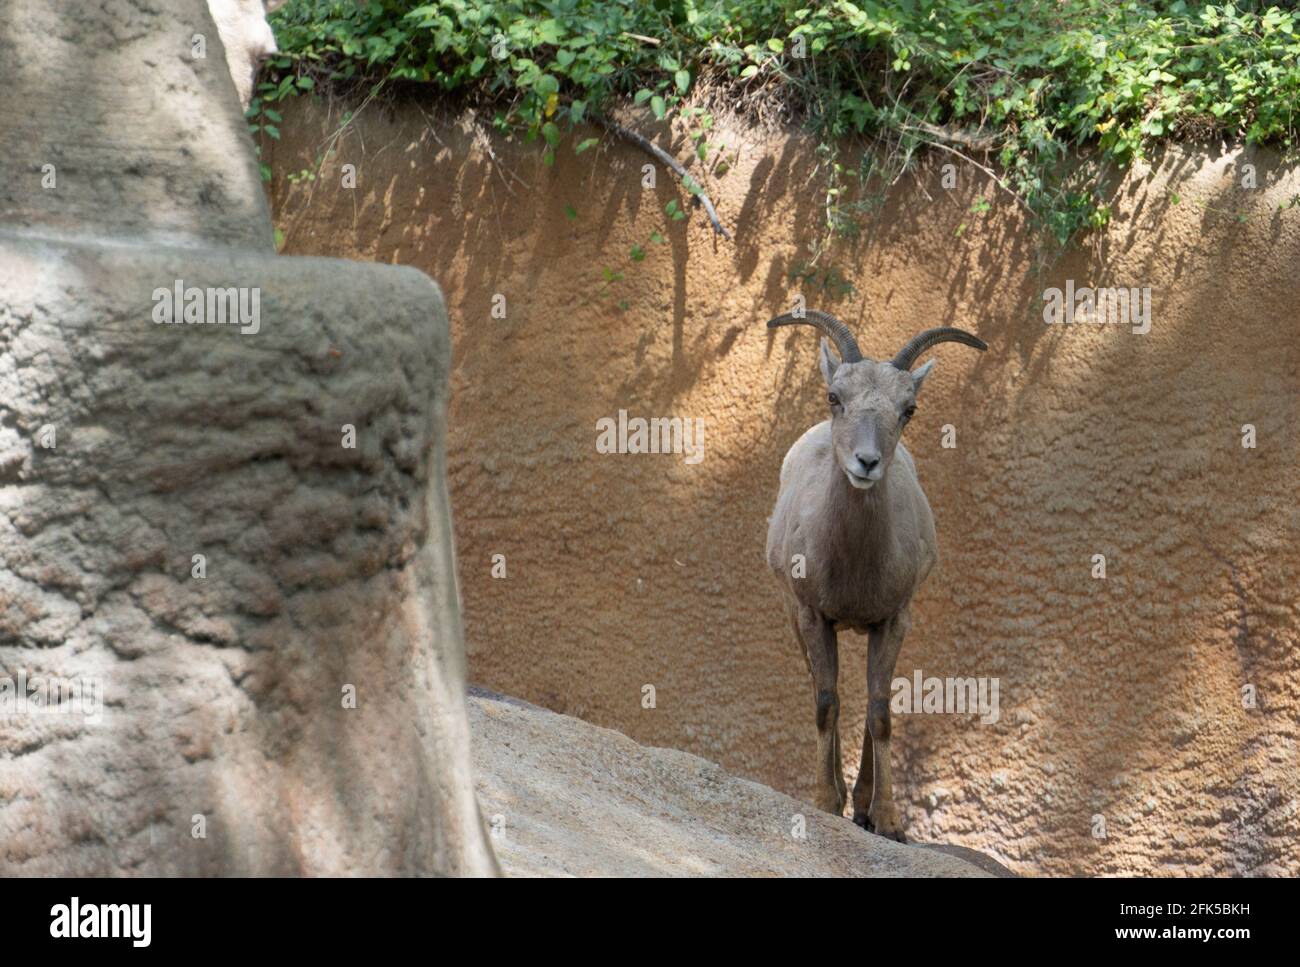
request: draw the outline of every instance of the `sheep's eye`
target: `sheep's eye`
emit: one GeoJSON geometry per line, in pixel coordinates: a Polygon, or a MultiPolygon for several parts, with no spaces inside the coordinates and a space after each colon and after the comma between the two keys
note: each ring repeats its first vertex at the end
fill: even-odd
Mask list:
{"type": "Polygon", "coordinates": [[[828,396],[828,401],[831,406],[836,406],[840,404],[840,401],[838,397],[835,393],[829,393],[828,396]]]}
{"type": "Polygon", "coordinates": [[[916,409],[915,405],[909,405],[905,410],[903,414],[904,421],[909,419],[915,414],[916,409]]]}

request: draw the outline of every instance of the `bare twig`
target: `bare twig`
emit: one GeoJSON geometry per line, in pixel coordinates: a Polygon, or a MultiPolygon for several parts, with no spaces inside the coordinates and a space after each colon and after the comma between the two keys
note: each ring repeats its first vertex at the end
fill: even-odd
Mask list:
{"type": "Polygon", "coordinates": [[[920,142],[950,153],[964,160],[982,171],[998,185],[1002,190],[1008,194],[1032,217],[1033,213],[1024,199],[990,168],[976,161],[964,153],[943,143],[922,138],[920,142]]]}
{"type": "Polygon", "coordinates": [[[501,179],[509,194],[514,195],[510,181],[520,184],[524,189],[531,190],[532,186],[527,183],[512,170],[506,167],[498,158],[492,146],[491,133],[480,121],[476,113],[473,122],[475,145],[485,152],[490,160],[491,165],[501,179]],[[509,180],[505,179],[508,174],[509,180]]]}
{"type": "Polygon", "coordinates": [[[996,135],[938,126],[923,121],[903,126],[905,130],[915,133],[921,133],[948,142],[960,145],[972,151],[983,153],[993,150],[999,144],[999,137],[996,135]]]}
{"type": "Polygon", "coordinates": [[[732,237],[721,223],[712,201],[686,169],[677,159],[644,137],[603,116],[592,114],[589,119],[622,139],[646,152],[667,166],[682,180],[689,190],[694,185],[693,195],[706,211],[715,232],[730,241],[732,237]]]}
{"type": "Polygon", "coordinates": [[[304,211],[311,205],[320,174],[330,154],[335,148],[343,135],[357,118],[376,97],[384,84],[383,80],[373,87],[357,108],[333,133],[324,143],[320,161],[315,170],[304,207],[304,211]]]}
{"type": "Polygon", "coordinates": [[[426,124],[425,131],[443,148],[447,147],[445,143],[437,134],[435,121],[431,114],[425,111],[424,107],[415,101],[415,106],[418,112],[425,118],[426,124]]]}

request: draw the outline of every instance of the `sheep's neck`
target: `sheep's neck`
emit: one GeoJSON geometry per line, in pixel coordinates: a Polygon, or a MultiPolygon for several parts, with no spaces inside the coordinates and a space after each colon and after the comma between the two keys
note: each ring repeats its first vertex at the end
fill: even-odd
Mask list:
{"type": "Polygon", "coordinates": [[[887,490],[888,486],[888,473],[866,492],[854,487],[849,481],[844,471],[832,457],[827,506],[832,509],[826,520],[833,524],[833,543],[856,557],[889,547],[892,530],[888,512],[887,490]]]}
{"type": "Polygon", "coordinates": [[[829,511],[823,520],[824,531],[819,546],[828,549],[819,606],[839,630],[867,631],[897,610],[902,590],[895,579],[899,572],[894,522],[891,518],[887,475],[866,491],[854,488],[836,463],[828,485],[830,489],[825,505],[829,511]]]}

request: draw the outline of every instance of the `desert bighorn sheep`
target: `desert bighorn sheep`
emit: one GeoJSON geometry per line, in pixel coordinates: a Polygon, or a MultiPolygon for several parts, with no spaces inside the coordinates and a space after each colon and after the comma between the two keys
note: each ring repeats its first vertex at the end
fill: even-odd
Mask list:
{"type": "Polygon", "coordinates": [[[963,330],[947,327],[928,329],[911,339],[889,363],[864,359],[850,330],[839,320],[823,311],[807,310],[801,318],[789,313],[768,321],[769,328],[803,323],[819,329],[835,343],[841,361],[835,362],[823,337],[819,364],[827,385],[831,417],[806,431],[783,458],[778,499],[769,522],[766,557],[783,588],[788,613],[812,675],[818,734],[818,808],[840,815],[846,799],[838,727],[838,631],[851,630],[868,634],[869,705],[860,772],[853,793],[853,822],[899,842],[906,840],[893,802],[889,752],[891,679],[909,620],[909,603],[938,558],[932,511],[918,481],[912,457],[898,439],[915,410],[915,397],[933,364],[932,360],[913,373],[910,368],[923,353],[940,342],[955,341],[985,351],[987,344],[963,330]]]}

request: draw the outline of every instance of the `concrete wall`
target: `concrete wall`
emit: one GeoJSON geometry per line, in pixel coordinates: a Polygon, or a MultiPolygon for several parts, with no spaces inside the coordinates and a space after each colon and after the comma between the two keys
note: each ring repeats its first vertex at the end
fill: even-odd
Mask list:
{"type": "MultiPolygon", "coordinates": [[[[899,676],[985,676],[999,680],[1000,720],[941,714],[895,717],[895,794],[910,837],[983,848],[1023,873],[1118,874],[1300,873],[1297,614],[1300,344],[1300,212],[1278,208],[1300,190],[1300,177],[1269,156],[1174,151],[1115,186],[1111,227],[1060,259],[1048,257],[1014,202],[974,168],[958,163],[956,189],[942,189],[939,161],[900,181],[858,239],[835,247],[828,261],[857,287],[845,297],[793,279],[823,224],[814,147],[801,136],[722,125],[734,164],[707,184],[736,242],[716,240],[701,212],[664,228],[663,205],[682,193],[662,169],[655,190],[641,189],[643,155],[616,144],[544,168],[535,150],[407,104],[389,113],[373,105],[337,140],[338,110],[303,104],[289,112],[274,162],[273,208],[288,251],[413,264],[443,280],[454,330],[449,466],[472,680],[657,744],[685,749],[796,796],[811,798],[815,737],[810,683],[762,557],[783,452],[825,409],[812,332],[762,328],[799,293],[850,322],[868,355],[886,355],[922,327],[952,322],[981,334],[989,352],[942,346],[907,436],[936,516],[942,559],[918,598],[899,676]],[[1120,326],[1046,326],[1041,293],[1070,279],[1078,285],[1150,286],[1153,314],[1148,335],[1120,326]],[[705,459],[597,453],[596,422],[625,408],[631,415],[705,419],[705,459]],[[315,164],[327,142],[333,147],[318,182],[287,177],[315,164]],[[1259,189],[1240,188],[1245,162],[1255,164],[1259,189]],[[343,163],[357,165],[357,187],[340,186],[343,163]],[[1244,423],[1256,426],[1257,448],[1241,447],[1244,423]],[[1106,555],[1106,579],[1093,579],[1093,554],[1106,555]],[[658,707],[642,708],[643,685],[655,686],[658,707]],[[943,425],[955,428],[957,447],[941,447],[943,425]],[[490,574],[496,554],[505,555],[506,578],[490,574]],[[492,317],[495,295],[506,298],[506,319],[492,317]],[[1255,687],[1256,707],[1243,708],[1243,685],[1255,687]],[[603,266],[624,276],[604,290],[603,266]]],[[[865,710],[865,638],[843,637],[841,692],[847,779],[856,774],[865,710]]]]}

